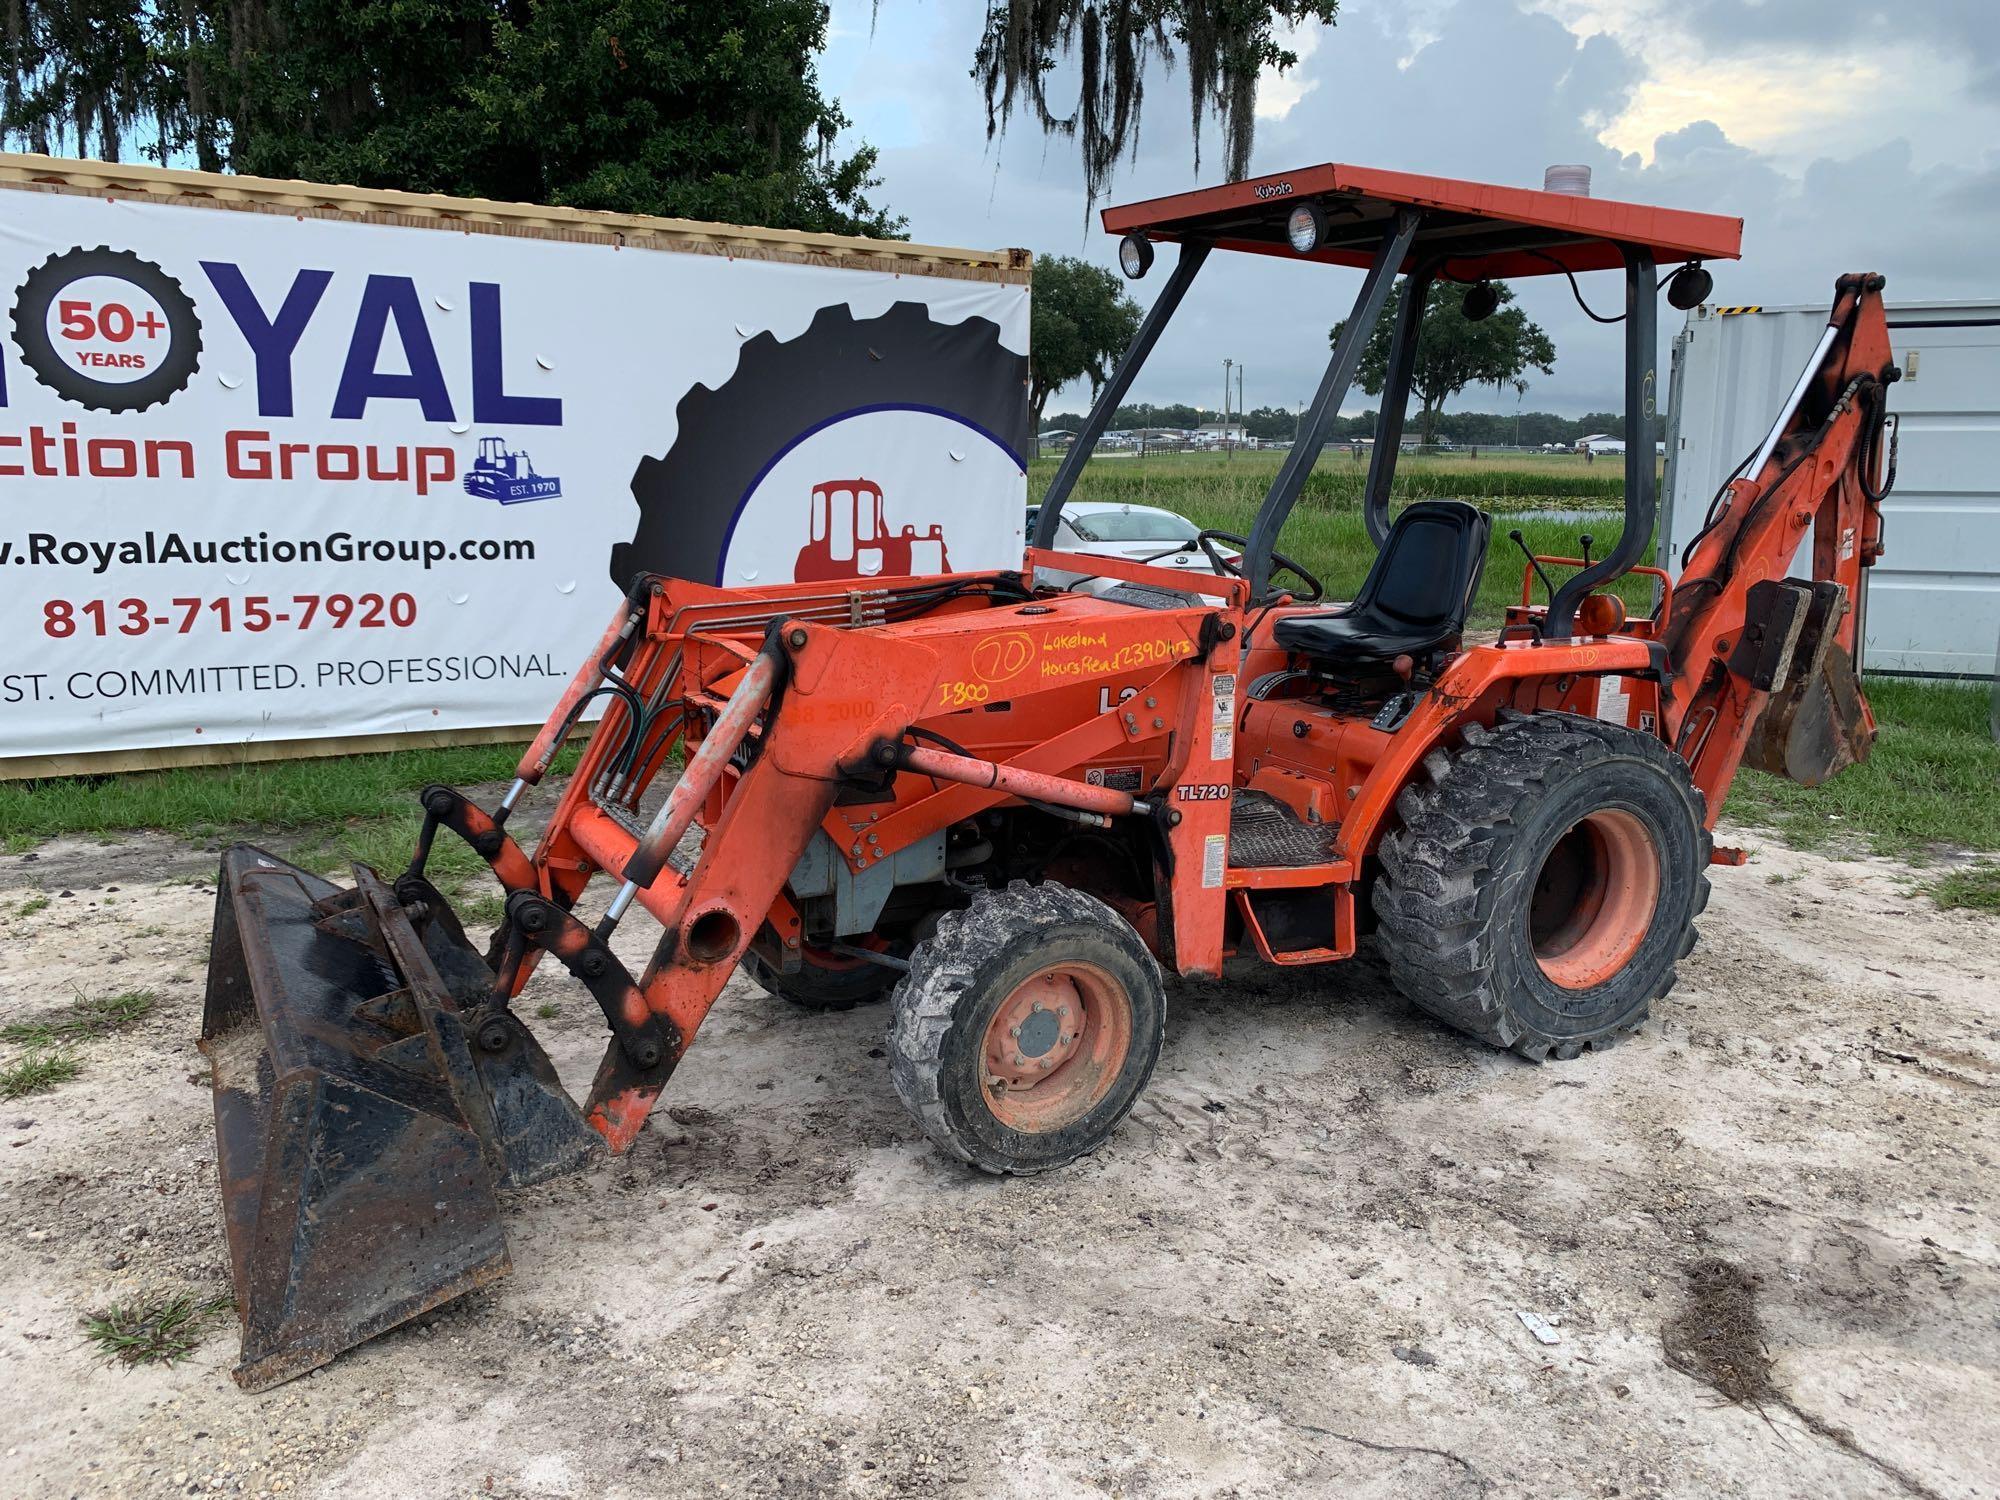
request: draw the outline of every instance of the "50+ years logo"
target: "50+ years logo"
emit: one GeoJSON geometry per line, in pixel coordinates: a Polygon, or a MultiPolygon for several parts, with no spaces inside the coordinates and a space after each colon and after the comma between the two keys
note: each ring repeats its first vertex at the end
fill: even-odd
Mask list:
{"type": "Polygon", "coordinates": [[[65,399],[91,409],[113,412],[140,411],[165,401],[184,387],[199,365],[202,329],[193,303],[174,276],[131,251],[100,247],[59,252],[30,272],[17,291],[12,312],[15,344],[36,379],[65,399]]]}

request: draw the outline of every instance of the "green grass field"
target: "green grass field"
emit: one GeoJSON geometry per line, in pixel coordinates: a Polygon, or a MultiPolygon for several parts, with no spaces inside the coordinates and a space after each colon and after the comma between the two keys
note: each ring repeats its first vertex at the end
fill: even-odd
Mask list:
{"type": "Polygon", "coordinates": [[[1864,687],[1881,729],[1871,758],[1816,789],[1804,789],[1780,778],[1745,770],[1738,778],[1726,809],[1737,820],[1769,827],[1795,847],[1869,852],[1911,857],[1937,846],[1987,852],[2000,852],[2000,750],[1987,727],[1991,692],[1984,684],[1975,687],[1879,677],[1869,677],[1864,687]]]}
{"type": "MultiPolygon", "coordinates": [[[[1393,491],[1398,500],[1445,497],[1477,499],[1491,508],[1553,507],[1619,508],[1623,497],[1623,461],[1610,456],[1590,463],[1573,454],[1488,454],[1475,459],[1469,452],[1444,455],[1403,455],[1398,462],[1393,491]]],[[[1286,456],[1274,450],[1228,453],[1185,453],[1093,458],[1077,488],[1075,498],[1179,507],[1178,500],[1194,496],[1245,503],[1254,511],[1286,456]]],[[[1305,508],[1359,503],[1368,465],[1344,446],[1326,449],[1309,477],[1299,503],[1305,508]]],[[[1056,470],[1058,459],[1050,457],[1031,461],[1028,494],[1037,499],[1056,470]]]]}
{"type": "Polygon", "coordinates": [[[245,826],[331,835],[345,821],[400,815],[414,805],[411,793],[432,782],[458,784],[511,778],[522,747],[504,746],[400,750],[381,754],[0,783],[0,839],[11,850],[51,836],[145,829],[201,837],[245,826]]]}

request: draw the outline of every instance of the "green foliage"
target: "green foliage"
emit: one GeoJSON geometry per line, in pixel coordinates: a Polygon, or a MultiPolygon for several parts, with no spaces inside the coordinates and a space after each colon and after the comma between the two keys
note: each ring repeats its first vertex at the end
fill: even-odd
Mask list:
{"type": "Polygon", "coordinates": [[[52,1047],[63,1041],[94,1038],[132,1027],[150,1015],[157,1005],[157,994],[149,989],[106,996],[89,996],[79,993],[75,1003],[45,1020],[10,1023],[0,1028],[0,1041],[36,1048],[52,1047]]]}
{"type": "Polygon", "coordinates": [[[1941,909],[1963,909],[2000,914],[2000,865],[1989,865],[1971,867],[1953,872],[1936,882],[1931,889],[1932,898],[1941,909]]]}
{"type": "Polygon", "coordinates": [[[1118,159],[1137,144],[1148,64],[1154,57],[1186,65],[1198,172],[1202,120],[1212,113],[1223,133],[1225,177],[1234,181],[1246,175],[1253,143],[1257,85],[1265,69],[1283,72],[1298,60],[1277,38],[1277,24],[1313,20],[1333,24],[1338,0],[989,0],[985,26],[972,71],[985,93],[990,140],[1018,107],[1031,115],[1046,133],[1075,138],[1080,148],[1089,203],[1105,190],[1118,159]],[[1073,106],[1051,104],[1050,82],[1066,85],[1071,76],[1077,78],[1078,98],[1073,106]],[[1061,65],[1074,56],[1075,72],[1061,65]]]}
{"type": "Polygon", "coordinates": [[[1768,826],[1793,846],[1920,857],[1933,846],[2000,852],[2000,745],[1995,745],[1987,725],[1989,695],[1984,688],[1870,676],[1864,688],[1881,728],[1869,760],[1846,770],[1821,787],[1809,789],[1748,768],[1738,776],[1726,807],[1736,821],[1768,826]]]}
{"type": "Polygon", "coordinates": [[[505,916],[504,896],[490,886],[490,875],[487,888],[480,887],[476,880],[451,899],[453,908],[469,934],[474,934],[497,927],[505,916]]]}
{"type": "MultiPolygon", "coordinates": [[[[415,791],[434,781],[454,785],[503,780],[512,776],[522,750],[520,744],[392,751],[383,754],[0,783],[0,837],[40,837],[148,828],[207,839],[223,828],[249,823],[282,830],[326,829],[349,820],[412,814],[415,791]]],[[[573,742],[553,770],[564,773],[574,766],[577,749],[573,742]]]]}
{"type": "MultiPolygon", "coordinates": [[[[1494,284],[1500,307],[1485,319],[1474,322],[1463,313],[1464,287],[1436,280],[1429,286],[1417,346],[1411,387],[1421,401],[1420,442],[1435,442],[1436,414],[1445,401],[1474,383],[1527,390],[1522,376],[1530,367],[1550,374],[1556,356],[1552,340],[1513,303],[1515,294],[1505,282],[1494,284]]],[[[1362,387],[1370,394],[1382,393],[1399,306],[1408,284],[1397,285],[1364,347],[1359,373],[1362,387]]],[[[1346,325],[1344,320],[1333,328],[1331,337],[1336,343],[1346,325]]]]}
{"type": "Polygon", "coordinates": [[[100,0],[14,0],[12,25],[0,39],[14,68],[5,117],[8,140],[116,158],[128,133],[149,133],[160,160],[190,152],[207,169],[586,208],[744,222],[813,231],[899,236],[904,224],[867,200],[876,183],[874,149],[834,150],[846,117],[821,94],[812,59],[824,44],[828,13],[819,0],[741,0],[729,5],[628,0],[147,0],[121,7],[100,0]]]}
{"type": "Polygon", "coordinates": [[[81,1066],[73,1056],[65,1052],[37,1050],[15,1063],[0,1068],[0,1099],[11,1100],[49,1091],[77,1076],[81,1066]]]}
{"type": "Polygon", "coordinates": [[[1037,258],[1032,272],[1030,380],[1030,412],[1038,430],[1048,395],[1075,380],[1088,377],[1094,392],[1109,378],[1118,355],[1135,335],[1142,314],[1115,273],[1074,257],[1055,255],[1037,258]]]}
{"type": "Polygon", "coordinates": [[[186,99],[177,79],[157,68],[152,55],[150,14],[124,0],[59,0],[55,3],[10,0],[0,27],[0,51],[4,51],[8,77],[0,87],[0,121],[7,141],[47,155],[70,148],[116,161],[133,127],[182,114],[186,99]]]}
{"type": "Polygon", "coordinates": [[[155,1296],[111,1305],[82,1319],[87,1337],[105,1353],[129,1364],[156,1363],[170,1365],[192,1353],[202,1340],[201,1324],[207,1316],[232,1305],[229,1296],[201,1297],[188,1292],[155,1296]]]}

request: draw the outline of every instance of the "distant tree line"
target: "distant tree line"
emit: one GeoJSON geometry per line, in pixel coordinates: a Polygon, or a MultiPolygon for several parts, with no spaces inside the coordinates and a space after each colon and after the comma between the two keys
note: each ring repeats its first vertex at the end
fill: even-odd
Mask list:
{"type": "MultiPolygon", "coordinates": [[[[1572,419],[1544,412],[1500,413],[1441,411],[1435,418],[1435,439],[1463,446],[1540,446],[1550,443],[1572,444],[1580,437],[1596,434],[1624,437],[1623,414],[1599,412],[1572,419]]],[[[1221,419],[1219,410],[1177,404],[1157,405],[1140,403],[1118,407],[1110,426],[1119,430],[1146,428],[1192,429],[1221,419]]],[[[1242,421],[1250,435],[1261,440],[1284,440],[1293,437],[1298,418],[1295,408],[1261,407],[1231,418],[1242,421]]],[[[1356,416],[1335,418],[1331,430],[1330,442],[1348,442],[1373,436],[1377,413],[1371,409],[1356,416]]],[[[1039,425],[1041,430],[1079,430],[1086,419],[1083,413],[1061,412],[1049,416],[1039,425]]]]}

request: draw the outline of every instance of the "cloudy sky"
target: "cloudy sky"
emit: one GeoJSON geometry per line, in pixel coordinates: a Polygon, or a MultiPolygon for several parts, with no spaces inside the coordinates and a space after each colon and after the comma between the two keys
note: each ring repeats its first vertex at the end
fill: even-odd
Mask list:
{"type": "MultiPolygon", "coordinates": [[[[1713,265],[1717,302],[1827,302],[1836,273],[1872,268],[1888,275],[1891,301],[2000,295],[2000,0],[1343,0],[1338,26],[1305,28],[1291,43],[1302,62],[1261,89],[1253,174],[1331,160],[1538,187],[1548,163],[1589,163],[1595,195],[1744,217],[1744,260],[1713,265]]],[[[1043,138],[1025,118],[989,146],[980,91],[969,73],[984,4],[965,0],[836,0],[821,78],[881,155],[882,193],[919,241],[1085,255],[1112,266],[1114,243],[1087,221],[1074,145],[1043,138]]],[[[1223,357],[1246,364],[1248,405],[1293,405],[1310,397],[1326,358],[1324,331],[1351,302],[1360,274],[1228,256],[1207,268],[1135,386],[1135,399],[1220,404],[1223,357]]],[[[1562,282],[1522,283],[1521,299],[1558,345],[1555,373],[1534,377],[1524,407],[1576,414],[1618,404],[1620,340],[1577,313],[1562,282]]],[[[1139,154],[1121,168],[1108,201],[1144,198],[1219,179],[1210,155],[1196,179],[1184,79],[1164,71],[1149,79],[1139,154]]],[[[1585,294],[1602,310],[1619,305],[1619,276],[1582,277],[1585,294]]],[[[1470,409],[1511,410],[1515,397],[1475,388],[1455,404],[1470,409]]],[[[1143,304],[1164,280],[1159,269],[1133,290],[1143,304]]],[[[1085,404],[1081,386],[1052,401],[1051,411],[1085,404]]],[[[1664,333],[1682,317],[1662,304],[1664,333]]]]}

